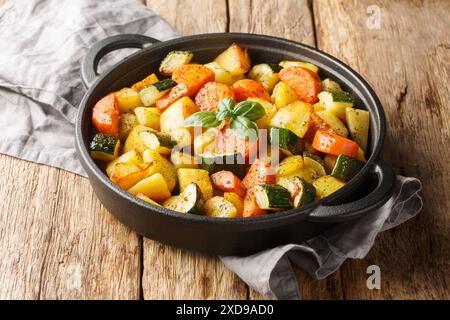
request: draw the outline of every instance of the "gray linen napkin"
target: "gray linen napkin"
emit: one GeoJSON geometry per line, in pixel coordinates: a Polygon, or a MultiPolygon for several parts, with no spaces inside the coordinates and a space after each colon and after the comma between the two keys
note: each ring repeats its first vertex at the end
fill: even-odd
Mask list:
{"type": "Polygon", "coordinates": [[[383,206],[356,220],[342,223],[318,236],[298,245],[290,244],[263,251],[247,257],[220,257],[226,266],[233,271],[251,287],[269,298],[276,299],[299,299],[300,295],[295,276],[292,268],[292,264],[301,268],[317,279],[322,279],[335,272],[347,258],[360,259],[364,258],[371,248],[377,235],[381,232],[392,228],[410,219],[422,210],[422,200],[419,193],[422,187],[418,179],[409,177],[397,176],[395,189],[393,195],[383,206]]]}
{"type": "MultiPolygon", "coordinates": [[[[112,35],[128,33],[144,34],[160,40],[166,40],[176,37],[177,33],[165,21],[136,0],[9,0],[0,7],[0,106],[1,110],[0,123],[0,152],[23,159],[60,168],[83,175],[85,174],[78,160],[74,146],[74,126],[78,106],[85,92],[80,75],[80,64],[89,47],[98,41],[112,35]]],[[[100,71],[127,55],[131,51],[121,50],[105,57],[100,67],[100,71]]]]}
{"type": "MultiPolygon", "coordinates": [[[[80,63],[88,48],[97,41],[114,34],[135,33],[148,35],[161,40],[167,40],[178,35],[167,23],[135,0],[118,0],[114,1],[100,0],[10,0],[0,7],[0,131],[0,153],[64,169],[79,174],[85,175],[77,158],[74,146],[74,124],[78,105],[85,92],[80,75],[80,63]]],[[[412,217],[421,210],[422,202],[418,195],[421,185],[418,179],[398,177],[396,193],[383,207],[356,221],[343,224],[301,245],[285,245],[247,257],[221,257],[223,262],[253,288],[271,298],[290,299],[299,298],[298,288],[291,264],[299,266],[318,279],[323,278],[335,271],[346,258],[363,258],[370,249],[377,234],[401,223],[412,217]]],[[[130,53],[120,51],[104,58],[103,69],[130,53]]]]}

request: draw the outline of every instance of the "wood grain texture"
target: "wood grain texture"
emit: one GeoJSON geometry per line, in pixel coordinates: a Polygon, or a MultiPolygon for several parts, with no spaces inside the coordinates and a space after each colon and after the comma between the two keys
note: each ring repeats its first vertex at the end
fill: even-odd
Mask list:
{"type": "Polygon", "coordinates": [[[449,158],[450,94],[447,83],[450,73],[450,1],[359,1],[319,0],[314,3],[319,48],[340,58],[361,73],[371,84],[380,97],[385,109],[389,126],[385,149],[385,157],[401,174],[420,178],[423,184],[424,209],[417,218],[393,230],[384,233],[379,237],[367,258],[361,261],[347,261],[341,269],[344,298],[349,299],[441,299],[450,297],[450,216],[449,212],[450,172],[449,158]],[[382,275],[381,290],[368,290],[366,286],[366,267],[372,264],[380,265],[382,275]],[[380,29],[368,29],[367,20],[370,16],[367,11],[370,5],[376,5],[381,11],[380,29]]]}
{"type": "Polygon", "coordinates": [[[226,0],[197,0],[193,1],[179,0],[147,0],[147,6],[158,14],[165,18],[181,35],[190,35],[199,33],[226,32],[227,20],[227,13],[226,0]]]}
{"type": "Polygon", "coordinates": [[[140,258],[141,246],[137,235],[123,226],[103,209],[93,192],[87,179],[61,170],[16,159],[0,154],[0,197],[2,201],[0,212],[0,298],[5,299],[138,299],[140,291],[140,258]]]}
{"type": "MultiPolygon", "coordinates": [[[[215,257],[185,251],[160,244],[148,239],[144,239],[143,281],[142,279],[144,299],[245,299],[247,295],[247,286],[235,274],[231,272],[215,257]]],[[[191,1],[168,0],[147,0],[148,6],[162,16],[170,23],[183,35],[212,32],[226,32],[227,17],[226,12],[226,1],[213,1],[207,0],[195,1],[195,5],[191,1]]]]}
{"type": "Polygon", "coordinates": [[[229,28],[229,32],[246,32],[276,36],[298,41],[310,45],[314,45],[314,35],[313,22],[311,10],[308,0],[291,0],[277,1],[255,0],[229,0],[229,17],[230,15],[229,28]]]}
{"type": "MultiPolygon", "coordinates": [[[[288,0],[282,1],[246,0],[229,0],[230,28],[230,32],[244,32],[264,34],[286,38],[310,45],[315,44],[312,13],[309,1],[288,0]]],[[[319,281],[314,280],[308,275],[300,270],[296,270],[301,295],[303,299],[342,299],[340,272],[339,271],[326,279],[319,281]]],[[[260,294],[253,290],[250,290],[249,299],[265,299],[260,294]]]]}

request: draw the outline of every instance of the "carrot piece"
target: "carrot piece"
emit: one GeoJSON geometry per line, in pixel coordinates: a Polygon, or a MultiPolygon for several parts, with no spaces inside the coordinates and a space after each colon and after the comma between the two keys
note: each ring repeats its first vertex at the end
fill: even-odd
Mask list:
{"type": "Polygon", "coordinates": [[[255,158],[258,150],[258,141],[250,141],[240,137],[236,136],[227,123],[218,133],[215,142],[215,149],[217,153],[227,154],[232,153],[239,153],[243,156],[245,160],[248,160],[250,157],[255,158]]]}
{"type": "Polygon", "coordinates": [[[275,175],[275,171],[268,162],[267,163],[260,159],[256,159],[250,168],[243,180],[243,185],[248,189],[256,185],[263,184],[274,184],[276,180],[275,175]]]}
{"type": "Polygon", "coordinates": [[[118,106],[117,99],[113,93],[106,96],[100,100],[96,103],[93,109],[92,116],[92,121],[94,126],[98,132],[115,136],[119,136],[119,110],[118,106]]]}
{"type": "Polygon", "coordinates": [[[234,99],[234,92],[230,88],[230,87],[225,84],[217,82],[208,82],[199,90],[195,98],[195,102],[199,108],[203,111],[212,111],[212,112],[216,111],[218,105],[221,100],[228,97],[234,99]]]}
{"type": "Polygon", "coordinates": [[[180,83],[174,87],[168,92],[161,97],[161,98],[156,101],[156,106],[159,112],[163,112],[165,110],[173,103],[179,99],[183,97],[188,96],[189,91],[187,87],[184,83],[180,83]]]}
{"type": "Polygon", "coordinates": [[[234,192],[241,197],[245,197],[246,189],[240,179],[231,172],[226,170],[217,172],[210,176],[213,186],[222,191],[227,192],[234,192]]]}
{"type": "Polygon", "coordinates": [[[318,130],[334,134],[338,133],[319,116],[315,113],[312,113],[310,117],[310,121],[308,130],[304,137],[304,140],[307,141],[312,142],[314,139],[315,135],[318,130]]]}
{"type": "Polygon", "coordinates": [[[248,218],[253,217],[262,216],[267,214],[266,210],[260,208],[257,203],[253,188],[248,190],[247,191],[244,200],[243,207],[243,211],[242,216],[248,218]]]}
{"type": "Polygon", "coordinates": [[[232,89],[235,95],[236,102],[240,102],[248,99],[249,98],[260,98],[270,102],[271,101],[269,93],[265,89],[262,84],[254,80],[248,79],[237,80],[232,86],[232,89]]]}
{"type": "Polygon", "coordinates": [[[286,67],[279,72],[279,76],[281,80],[287,83],[289,87],[291,87],[302,101],[312,104],[318,101],[318,95],[322,90],[322,83],[318,75],[310,70],[305,68],[297,67],[286,67]]]}
{"type": "Polygon", "coordinates": [[[329,133],[322,131],[317,131],[312,144],[313,148],[319,151],[337,156],[343,154],[355,158],[357,157],[359,147],[357,143],[353,141],[343,137],[336,134],[329,133]]]}
{"type": "Polygon", "coordinates": [[[200,88],[208,82],[215,80],[215,73],[206,67],[202,65],[198,64],[187,64],[183,65],[175,70],[172,75],[172,79],[179,84],[184,83],[188,90],[187,95],[192,98],[199,90],[200,88]]]}

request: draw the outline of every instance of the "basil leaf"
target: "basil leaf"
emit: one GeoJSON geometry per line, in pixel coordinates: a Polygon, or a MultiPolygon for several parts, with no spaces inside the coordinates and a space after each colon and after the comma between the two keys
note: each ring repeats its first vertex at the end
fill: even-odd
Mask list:
{"type": "Polygon", "coordinates": [[[238,104],[234,107],[233,112],[234,116],[240,116],[245,117],[252,121],[257,120],[264,116],[266,114],[265,111],[264,107],[259,103],[254,101],[243,101],[238,104]]]}
{"type": "Polygon", "coordinates": [[[216,118],[220,121],[222,121],[233,116],[232,111],[234,107],[234,100],[229,97],[222,99],[219,103],[217,109],[217,114],[216,118]]]}
{"type": "Polygon", "coordinates": [[[239,137],[243,138],[250,141],[256,141],[258,138],[258,126],[252,121],[245,117],[241,116],[237,116],[236,118],[231,121],[230,127],[234,134],[239,137]]]}
{"type": "Polygon", "coordinates": [[[184,120],[183,125],[185,127],[206,127],[210,128],[212,127],[216,127],[222,122],[216,119],[216,115],[214,112],[202,111],[203,112],[199,112],[195,113],[186,119],[184,120]]]}

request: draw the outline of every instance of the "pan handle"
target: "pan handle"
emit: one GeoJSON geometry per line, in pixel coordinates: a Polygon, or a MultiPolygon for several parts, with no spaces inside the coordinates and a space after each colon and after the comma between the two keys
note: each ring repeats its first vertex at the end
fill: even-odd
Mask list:
{"type": "Polygon", "coordinates": [[[86,88],[89,88],[99,76],[97,69],[99,61],[108,53],[118,49],[127,48],[144,48],[145,45],[158,43],[160,41],[151,37],[135,34],[120,34],[122,35],[117,35],[106,38],[96,43],[89,49],[82,62],[81,71],[81,75],[83,83],[86,88]]]}
{"type": "Polygon", "coordinates": [[[375,189],[370,193],[364,197],[353,202],[337,205],[331,205],[321,204],[310,212],[306,220],[317,222],[338,222],[348,220],[356,216],[378,208],[386,203],[388,199],[392,194],[396,179],[395,175],[390,165],[384,161],[380,160],[372,166],[371,170],[378,177],[378,183],[375,189]]]}

